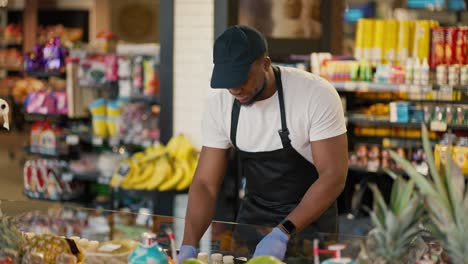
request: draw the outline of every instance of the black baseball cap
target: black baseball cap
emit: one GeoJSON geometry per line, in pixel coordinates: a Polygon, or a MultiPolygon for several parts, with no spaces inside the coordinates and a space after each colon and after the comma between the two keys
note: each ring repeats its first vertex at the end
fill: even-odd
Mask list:
{"type": "Polygon", "coordinates": [[[251,64],[267,52],[267,43],[265,37],[259,32],[253,28],[242,25],[238,25],[229,28],[226,30],[215,40],[213,52],[213,58],[214,66],[211,81],[211,88],[232,88],[237,87],[244,83],[247,79],[251,64]]]}

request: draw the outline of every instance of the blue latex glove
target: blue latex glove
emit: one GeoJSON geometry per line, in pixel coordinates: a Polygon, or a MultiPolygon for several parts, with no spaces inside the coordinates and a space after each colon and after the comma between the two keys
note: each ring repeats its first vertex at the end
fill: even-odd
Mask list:
{"type": "Polygon", "coordinates": [[[195,247],[188,245],[182,245],[179,251],[178,258],[178,262],[181,263],[190,258],[197,258],[197,250],[195,247]]]}
{"type": "Polygon", "coordinates": [[[271,232],[260,241],[255,250],[254,257],[267,255],[268,256],[273,256],[283,261],[285,255],[289,238],[287,235],[278,228],[274,228],[271,232]]]}

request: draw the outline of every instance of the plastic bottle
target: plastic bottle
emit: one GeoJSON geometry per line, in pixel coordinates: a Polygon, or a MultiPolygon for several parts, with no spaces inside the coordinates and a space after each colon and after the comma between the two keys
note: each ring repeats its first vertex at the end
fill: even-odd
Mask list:
{"type": "Polygon", "coordinates": [[[405,78],[406,84],[410,85],[411,84],[413,83],[414,71],[413,64],[413,60],[410,58],[408,58],[406,62],[405,71],[405,78]]]}
{"type": "Polygon", "coordinates": [[[415,61],[413,71],[413,84],[416,85],[420,85],[421,83],[421,66],[420,62],[418,58],[414,58],[415,61]]]}
{"type": "Polygon", "coordinates": [[[429,85],[429,66],[427,58],[424,58],[422,65],[420,69],[420,81],[421,85],[429,85]]]}
{"type": "Polygon", "coordinates": [[[207,263],[208,264],[209,262],[208,254],[204,252],[199,252],[201,253],[198,253],[197,259],[204,263],[207,263]]]}
{"type": "Polygon", "coordinates": [[[211,263],[209,264],[223,264],[223,258],[222,254],[216,253],[211,255],[211,263]]]}
{"type": "Polygon", "coordinates": [[[223,264],[234,264],[234,257],[229,255],[225,256],[223,256],[222,261],[223,259],[223,264]]]}
{"type": "Polygon", "coordinates": [[[128,264],[142,264],[149,263],[149,259],[151,258],[151,263],[158,264],[164,264],[168,263],[168,257],[164,252],[162,248],[160,248],[158,244],[155,239],[156,239],[156,235],[151,233],[142,233],[142,244],[137,247],[130,255],[128,258],[128,264]]]}

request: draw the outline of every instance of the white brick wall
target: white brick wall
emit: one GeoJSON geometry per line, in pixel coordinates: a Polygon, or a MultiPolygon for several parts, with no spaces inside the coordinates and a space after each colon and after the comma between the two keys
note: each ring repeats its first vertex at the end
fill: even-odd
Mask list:
{"type": "MultiPolygon", "coordinates": [[[[189,137],[197,148],[201,147],[202,142],[201,123],[205,100],[210,91],[210,80],[212,68],[212,54],[214,27],[214,0],[175,0],[174,35],[174,99],[173,114],[174,134],[183,133],[189,137]]],[[[187,195],[180,195],[176,198],[175,205],[174,216],[184,218],[187,204],[187,195]]],[[[210,229],[207,230],[200,244],[202,251],[210,253],[210,229]]],[[[175,224],[175,234],[178,239],[182,238],[184,222],[178,219],[175,224]]]]}
{"type": "Polygon", "coordinates": [[[205,99],[210,91],[209,85],[212,68],[212,54],[214,27],[214,0],[175,0],[174,37],[174,119],[174,134],[183,133],[190,138],[197,148],[201,147],[202,138],[201,129],[201,122],[205,99]]]}

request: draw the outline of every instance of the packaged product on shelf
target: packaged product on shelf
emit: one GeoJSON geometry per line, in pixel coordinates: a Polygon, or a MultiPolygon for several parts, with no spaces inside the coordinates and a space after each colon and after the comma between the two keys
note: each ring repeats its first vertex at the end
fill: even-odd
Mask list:
{"type": "Polygon", "coordinates": [[[420,60],[416,57],[415,59],[414,57],[413,74],[413,84],[416,85],[420,85],[421,83],[421,65],[420,60]]]}
{"type": "Polygon", "coordinates": [[[55,160],[29,160],[25,163],[23,173],[25,194],[29,197],[53,200],[69,200],[78,197],[84,191],[83,184],[72,180],[62,178],[62,175],[67,167],[66,163],[55,160]]]}
{"type": "Polygon", "coordinates": [[[450,65],[448,69],[448,84],[451,86],[456,86],[460,84],[460,65],[454,64],[455,65],[450,65]]]}
{"type": "Polygon", "coordinates": [[[438,67],[440,65],[445,63],[445,32],[444,28],[440,27],[436,27],[436,28],[431,29],[431,51],[429,59],[430,59],[430,67],[434,69],[438,67]]]}
{"type": "Polygon", "coordinates": [[[427,20],[419,20],[415,22],[414,38],[413,53],[413,57],[418,58],[420,61],[424,59],[429,57],[430,45],[430,34],[432,25],[431,21],[427,20]]]}
{"type": "Polygon", "coordinates": [[[461,67],[460,72],[460,85],[465,86],[467,86],[468,84],[468,65],[465,65],[461,67]]]}
{"type": "Polygon", "coordinates": [[[157,79],[157,73],[156,68],[157,66],[155,57],[150,57],[152,58],[145,58],[143,62],[144,76],[144,88],[143,93],[144,95],[153,96],[157,94],[159,89],[159,83],[157,79]]]}
{"type": "Polygon", "coordinates": [[[118,68],[117,55],[113,54],[111,54],[105,56],[105,70],[106,68],[105,75],[105,79],[108,81],[117,81],[118,79],[118,68]]]}
{"type": "Polygon", "coordinates": [[[463,174],[468,175],[468,138],[464,137],[459,139],[457,144],[453,148],[453,159],[455,163],[459,166],[462,171],[463,174]]]}
{"type": "Polygon", "coordinates": [[[448,69],[447,65],[441,64],[436,67],[436,83],[440,85],[444,85],[448,84],[448,69]]]}
{"type": "Polygon", "coordinates": [[[466,27],[461,27],[458,29],[456,43],[456,48],[455,63],[462,65],[467,64],[468,64],[467,48],[468,42],[467,43],[468,33],[468,27],[464,26],[466,27]]]}
{"type": "Polygon", "coordinates": [[[390,122],[409,122],[409,115],[410,117],[409,108],[409,103],[407,102],[391,102],[390,105],[390,122]]]}
{"type": "Polygon", "coordinates": [[[387,41],[386,37],[389,32],[386,31],[388,26],[388,24],[386,20],[382,20],[378,19],[379,20],[375,20],[375,33],[373,42],[372,53],[372,58],[371,62],[375,65],[379,64],[384,61],[385,57],[385,41],[387,41]]]}
{"type": "Polygon", "coordinates": [[[132,87],[137,94],[141,94],[141,92],[143,88],[143,57],[141,56],[136,56],[133,61],[132,80],[132,87]]]}
{"type": "Polygon", "coordinates": [[[420,84],[423,85],[429,85],[430,81],[430,77],[429,66],[427,59],[428,58],[424,58],[420,70],[420,84]]]}
{"type": "Polygon", "coordinates": [[[119,56],[118,61],[118,78],[121,79],[127,79],[131,77],[131,59],[127,56],[119,56]]]}
{"type": "Polygon", "coordinates": [[[80,65],[78,73],[79,83],[80,86],[98,86],[103,85],[106,81],[106,65],[103,56],[94,56],[92,57],[88,57],[84,59],[80,60],[80,65]]]}
{"type": "Polygon", "coordinates": [[[445,55],[444,53],[445,59],[445,64],[446,64],[450,65],[455,63],[456,61],[457,36],[458,28],[456,27],[447,27],[449,28],[445,28],[445,55]]]}
{"type": "Polygon", "coordinates": [[[413,24],[415,22],[406,20],[402,21],[400,21],[402,20],[398,21],[398,29],[399,27],[398,36],[397,40],[398,38],[396,57],[397,63],[401,65],[405,65],[403,64],[408,60],[411,49],[411,35],[413,24]]]}
{"type": "Polygon", "coordinates": [[[382,62],[385,63],[390,63],[394,64],[396,60],[396,56],[398,32],[398,24],[397,20],[385,20],[385,33],[383,34],[384,38],[383,37],[382,62]]]}
{"type": "Polygon", "coordinates": [[[405,74],[405,83],[408,85],[413,83],[414,77],[414,73],[413,62],[412,58],[408,58],[406,59],[405,74]]]}

